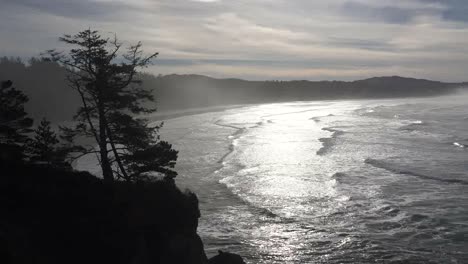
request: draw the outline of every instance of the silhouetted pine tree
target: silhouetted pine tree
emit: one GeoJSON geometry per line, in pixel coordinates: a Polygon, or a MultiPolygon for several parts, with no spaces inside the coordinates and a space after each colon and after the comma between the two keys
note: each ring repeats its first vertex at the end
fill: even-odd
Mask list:
{"type": "Polygon", "coordinates": [[[12,87],[12,83],[9,79],[8,81],[1,81],[0,94],[0,155],[2,159],[16,160],[24,158],[23,157],[24,144],[28,138],[26,134],[32,131],[30,128],[33,124],[33,120],[27,116],[27,114],[24,109],[24,104],[28,102],[28,98],[24,93],[12,87]]]}
{"type": "Polygon", "coordinates": [[[66,156],[62,149],[58,144],[59,140],[55,132],[51,128],[51,123],[46,119],[44,117],[38,127],[34,131],[34,138],[30,139],[28,143],[28,151],[29,157],[31,162],[40,163],[44,163],[49,165],[58,166],[65,166],[68,164],[64,161],[66,156]]]}
{"type": "Polygon", "coordinates": [[[82,104],[75,117],[77,124],[74,128],[63,128],[66,138],[72,140],[77,137],[93,137],[100,149],[87,148],[83,153],[98,153],[103,175],[106,182],[112,182],[115,177],[130,181],[137,180],[152,172],[161,173],[170,178],[174,178],[176,174],[172,169],[175,164],[177,153],[170,144],[159,139],[158,130],[162,124],[150,128],[146,119],[133,117],[137,115],[151,113],[156,110],[145,107],[141,104],[146,101],[154,101],[151,91],[143,89],[140,81],[135,78],[138,68],[145,67],[156,57],[157,53],[146,56],[142,55],[141,43],[129,47],[123,56],[119,56],[122,45],[116,38],[110,39],[101,37],[98,32],[87,29],[75,35],[65,35],[59,40],[74,47],[66,54],[50,50],[47,53],[50,59],[67,67],[69,86],[78,92],[81,98],[82,104]]]}

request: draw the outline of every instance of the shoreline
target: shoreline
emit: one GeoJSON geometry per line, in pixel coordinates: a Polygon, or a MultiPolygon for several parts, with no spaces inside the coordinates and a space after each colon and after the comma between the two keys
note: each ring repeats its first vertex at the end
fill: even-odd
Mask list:
{"type": "Polygon", "coordinates": [[[174,119],[181,117],[189,116],[213,112],[220,112],[233,109],[245,107],[249,106],[251,104],[237,104],[235,105],[217,106],[198,108],[191,108],[180,110],[167,111],[163,111],[152,114],[141,116],[141,117],[149,119],[151,122],[164,121],[174,119]]]}

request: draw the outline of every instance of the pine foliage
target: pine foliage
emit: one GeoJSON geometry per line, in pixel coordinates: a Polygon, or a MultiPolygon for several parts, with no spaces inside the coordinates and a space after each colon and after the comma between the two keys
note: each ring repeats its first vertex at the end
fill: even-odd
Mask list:
{"type": "Polygon", "coordinates": [[[127,48],[125,52],[120,52],[123,48],[121,43],[115,38],[104,38],[97,32],[89,29],[80,32],[75,35],[64,35],[60,40],[72,47],[68,53],[64,53],[51,50],[47,52],[48,58],[66,67],[68,72],[68,83],[71,88],[78,92],[81,98],[82,104],[75,117],[76,125],[72,127],[63,127],[64,137],[71,142],[79,137],[93,138],[100,148],[98,149],[81,146],[73,146],[75,150],[79,149],[82,154],[98,154],[104,178],[107,182],[111,182],[116,178],[128,181],[134,181],[145,178],[153,173],[162,174],[171,180],[177,174],[172,169],[177,158],[177,151],[173,150],[171,144],[160,140],[158,132],[162,125],[150,126],[147,119],[135,117],[154,112],[155,108],[147,107],[148,103],[154,104],[154,99],[152,91],[143,89],[140,81],[137,77],[137,69],[146,67],[158,54],[154,53],[147,56],[143,55],[140,42],[127,48]]]}

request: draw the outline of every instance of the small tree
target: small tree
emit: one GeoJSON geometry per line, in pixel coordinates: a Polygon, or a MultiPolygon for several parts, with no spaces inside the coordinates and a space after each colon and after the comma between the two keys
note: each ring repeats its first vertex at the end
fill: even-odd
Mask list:
{"type": "Polygon", "coordinates": [[[74,47],[67,54],[51,50],[47,52],[48,58],[61,64],[67,68],[69,86],[81,96],[82,105],[75,116],[76,126],[72,128],[62,128],[66,138],[72,140],[79,136],[93,138],[98,145],[99,149],[89,148],[82,148],[83,154],[98,153],[103,176],[106,182],[112,182],[115,177],[129,181],[133,181],[148,173],[154,172],[161,173],[170,178],[174,177],[176,173],[170,169],[174,167],[177,156],[177,151],[173,150],[170,144],[159,139],[158,131],[162,124],[150,127],[147,120],[143,118],[137,118],[133,116],[155,112],[154,108],[143,107],[143,102],[154,102],[152,91],[146,90],[141,87],[141,81],[136,78],[138,68],[146,67],[157,54],[143,55],[141,49],[141,43],[128,47],[127,51],[120,56],[122,45],[115,36],[111,39],[101,37],[98,32],[87,29],[75,35],[65,35],[59,40],[74,47]]]}
{"type": "Polygon", "coordinates": [[[44,117],[38,127],[34,131],[34,138],[28,142],[28,150],[30,157],[30,161],[34,162],[45,163],[49,165],[60,165],[62,166],[66,164],[64,161],[65,157],[62,153],[60,148],[58,145],[59,141],[55,132],[51,128],[51,123],[46,119],[44,117]]]}
{"type": "Polygon", "coordinates": [[[27,114],[24,109],[25,103],[28,102],[28,97],[22,92],[12,87],[12,83],[9,79],[8,81],[2,81],[0,88],[0,155],[2,159],[14,159],[23,158],[23,150],[24,144],[28,138],[26,134],[32,131],[30,128],[33,124],[33,120],[27,116],[27,114]]]}

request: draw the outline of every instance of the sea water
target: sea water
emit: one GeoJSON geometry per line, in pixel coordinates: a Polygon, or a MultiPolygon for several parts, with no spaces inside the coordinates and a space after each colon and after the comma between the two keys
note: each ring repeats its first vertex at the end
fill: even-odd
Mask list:
{"type": "Polygon", "coordinates": [[[468,96],[454,95],[447,97],[412,99],[297,102],[242,106],[226,110],[183,116],[166,120],[162,131],[162,138],[171,142],[179,152],[177,184],[194,192],[199,196],[201,213],[199,230],[209,257],[220,249],[240,254],[250,263],[468,263],[468,102],[468,96]]]}

